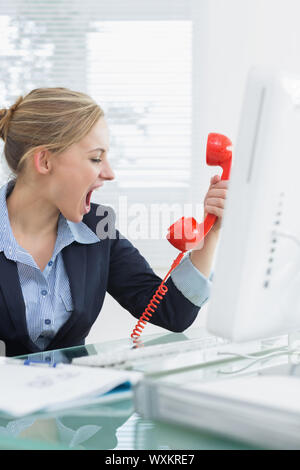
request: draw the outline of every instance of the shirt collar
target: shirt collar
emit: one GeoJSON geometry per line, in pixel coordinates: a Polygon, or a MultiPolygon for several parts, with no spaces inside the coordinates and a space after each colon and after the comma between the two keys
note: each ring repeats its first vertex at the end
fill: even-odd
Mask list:
{"type": "MultiPolygon", "coordinates": [[[[10,257],[17,247],[17,244],[11,229],[7,208],[6,199],[14,187],[14,181],[11,180],[0,188],[0,251],[5,251],[8,240],[11,249],[9,253],[10,257]]],[[[84,244],[90,244],[100,242],[100,240],[94,232],[83,222],[75,223],[68,220],[60,213],[58,227],[58,238],[66,238],[66,234],[71,238],[70,242],[75,241],[84,244]]]]}
{"type": "Polygon", "coordinates": [[[89,244],[97,242],[100,242],[100,240],[96,234],[83,222],[75,223],[68,220],[60,214],[60,215],[68,226],[71,231],[75,241],[76,241],[83,244],[89,244]]]}

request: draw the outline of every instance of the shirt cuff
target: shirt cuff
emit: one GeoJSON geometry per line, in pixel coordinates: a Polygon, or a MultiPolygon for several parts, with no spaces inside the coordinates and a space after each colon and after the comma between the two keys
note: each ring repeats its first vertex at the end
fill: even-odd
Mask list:
{"type": "Polygon", "coordinates": [[[179,291],[189,300],[195,305],[199,307],[202,307],[208,299],[210,295],[211,287],[211,282],[212,274],[208,280],[193,264],[190,259],[190,253],[188,253],[182,260],[180,264],[172,271],[171,276],[172,280],[179,291]]]}

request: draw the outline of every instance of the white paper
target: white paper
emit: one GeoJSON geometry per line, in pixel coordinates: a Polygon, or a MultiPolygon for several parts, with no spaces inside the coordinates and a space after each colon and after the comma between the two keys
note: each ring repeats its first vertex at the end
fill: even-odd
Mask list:
{"type": "Polygon", "coordinates": [[[277,376],[255,376],[231,379],[206,383],[200,383],[190,384],[185,387],[191,390],[198,391],[203,396],[221,400],[234,402],[237,404],[240,402],[244,404],[260,406],[271,409],[300,414],[300,378],[291,376],[277,376]]]}
{"type": "Polygon", "coordinates": [[[136,382],[141,375],[130,372],[122,371],[105,368],[94,368],[60,364],[56,367],[46,367],[3,364],[2,360],[0,363],[0,411],[10,415],[18,417],[44,409],[52,409],[64,403],[69,407],[74,400],[78,405],[78,400],[89,396],[94,397],[107,392],[119,385],[128,381],[132,383],[136,382]]]}

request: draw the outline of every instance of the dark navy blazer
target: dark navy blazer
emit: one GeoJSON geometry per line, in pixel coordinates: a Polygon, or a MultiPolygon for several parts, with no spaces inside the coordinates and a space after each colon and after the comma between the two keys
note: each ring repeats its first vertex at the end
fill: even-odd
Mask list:
{"type": "MultiPolygon", "coordinates": [[[[145,259],[133,245],[115,229],[115,215],[111,208],[91,203],[91,211],[83,217],[83,221],[92,231],[98,235],[101,241],[90,244],[82,244],[76,241],[62,249],[63,258],[70,285],[74,308],[70,317],[53,338],[48,346],[47,350],[83,345],[85,340],[102,307],[106,291],[136,318],[140,317],[161,282],[161,278],[155,274],[145,259]],[[97,229],[100,225],[103,233],[103,226],[106,232],[104,237],[97,229]]],[[[5,341],[7,357],[42,351],[30,340],[26,324],[25,305],[19,280],[17,263],[6,258],[2,251],[0,257],[0,340],[5,341]]],[[[151,323],[175,332],[181,332],[191,325],[198,313],[199,307],[190,302],[176,287],[170,277],[166,283],[168,291],[153,315],[151,323]]]]}

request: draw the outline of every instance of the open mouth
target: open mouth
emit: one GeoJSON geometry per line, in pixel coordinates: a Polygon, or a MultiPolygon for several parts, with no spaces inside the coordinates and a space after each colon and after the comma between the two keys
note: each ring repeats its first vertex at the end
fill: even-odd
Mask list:
{"type": "Polygon", "coordinates": [[[86,212],[89,212],[90,210],[90,206],[91,196],[93,191],[92,190],[88,192],[86,196],[85,206],[86,212]]]}
{"type": "Polygon", "coordinates": [[[99,187],[103,186],[103,184],[102,182],[95,185],[94,185],[90,191],[86,194],[85,205],[85,212],[88,213],[90,211],[90,207],[91,197],[94,190],[99,188],[99,187]]]}

